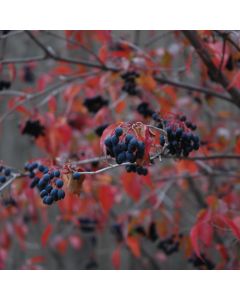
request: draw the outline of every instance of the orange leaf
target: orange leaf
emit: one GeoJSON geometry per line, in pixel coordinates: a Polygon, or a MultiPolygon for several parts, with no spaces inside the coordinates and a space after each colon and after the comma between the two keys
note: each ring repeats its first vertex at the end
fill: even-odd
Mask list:
{"type": "Polygon", "coordinates": [[[115,111],[118,113],[122,113],[126,107],[126,102],[123,100],[121,100],[116,106],[115,111]]]}
{"type": "Polygon", "coordinates": [[[131,236],[127,237],[127,242],[126,240],[127,245],[131,251],[134,256],[138,258],[141,256],[140,248],[139,243],[139,241],[137,237],[134,237],[131,236]]]}
{"type": "Polygon", "coordinates": [[[51,234],[53,229],[52,230],[52,226],[53,225],[49,224],[44,231],[41,237],[41,241],[42,247],[45,247],[51,234]]]}

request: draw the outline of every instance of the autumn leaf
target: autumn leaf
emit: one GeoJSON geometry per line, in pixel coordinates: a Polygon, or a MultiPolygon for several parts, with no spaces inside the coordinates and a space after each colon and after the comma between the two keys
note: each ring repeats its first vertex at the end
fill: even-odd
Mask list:
{"type": "Polygon", "coordinates": [[[53,228],[51,224],[49,224],[45,229],[43,233],[42,234],[41,239],[41,243],[42,247],[45,247],[46,246],[50,236],[53,230],[53,228]]]}
{"type": "Polygon", "coordinates": [[[140,246],[139,243],[139,239],[137,237],[129,236],[128,235],[126,243],[129,248],[134,256],[138,258],[141,256],[140,246]]]}
{"type": "Polygon", "coordinates": [[[118,247],[113,251],[112,256],[111,258],[113,267],[117,270],[121,269],[120,268],[121,262],[121,258],[120,247],[118,247]]]}

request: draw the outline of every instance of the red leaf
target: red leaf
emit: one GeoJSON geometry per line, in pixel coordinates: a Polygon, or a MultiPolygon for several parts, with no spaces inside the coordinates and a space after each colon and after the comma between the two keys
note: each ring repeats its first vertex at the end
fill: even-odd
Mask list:
{"type": "Polygon", "coordinates": [[[128,237],[127,238],[127,242],[126,240],[127,245],[131,251],[134,256],[138,258],[141,256],[140,248],[139,243],[139,242],[138,238],[130,236],[128,237]]]}
{"type": "Polygon", "coordinates": [[[120,268],[121,262],[121,258],[120,247],[118,247],[113,251],[111,260],[112,260],[113,267],[117,270],[121,269],[120,268]]]}
{"type": "Polygon", "coordinates": [[[52,230],[52,226],[53,225],[49,224],[44,231],[41,237],[41,241],[42,247],[45,247],[51,234],[53,229],[52,230]]]}
{"type": "Polygon", "coordinates": [[[142,184],[139,178],[140,177],[135,175],[137,174],[129,173],[123,173],[121,177],[123,184],[124,188],[126,192],[133,200],[138,201],[141,195],[142,184]]]}
{"type": "Polygon", "coordinates": [[[41,263],[45,260],[43,256],[37,256],[33,257],[30,259],[29,260],[30,263],[33,264],[37,264],[41,263]]]}
{"type": "Polygon", "coordinates": [[[218,214],[216,217],[221,221],[227,225],[231,230],[234,235],[237,239],[240,239],[240,231],[236,224],[230,219],[227,217],[223,215],[218,214]]]}
{"type": "Polygon", "coordinates": [[[190,232],[190,239],[194,250],[197,256],[201,257],[199,245],[198,241],[199,237],[199,228],[198,224],[193,227],[192,228],[190,232]]]}
{"type": "Polygon", "coordinates": [[[114,203],[115,192],[116,192],[115,188],[111,186],[107,185],[103,185],[99,187],[98,192],[98,196],[102,206],[106,214],[107,213],[108,215],[109,210],[110,210],[114,203]]]}

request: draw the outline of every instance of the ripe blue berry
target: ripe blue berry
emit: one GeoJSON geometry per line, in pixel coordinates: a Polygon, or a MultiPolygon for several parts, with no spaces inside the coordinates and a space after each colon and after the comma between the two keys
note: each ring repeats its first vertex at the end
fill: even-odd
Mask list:
{"type": "Polygon", "coordinates": [[[135,137],[133,135],[129,134],[127,134],[125,138],[125,143],[127,144],[135,137]]]}
{"type": "Polygon", "coordinates": [[[177,128],[176,133],[176,137],[179,138],[182,136],[183,130],[182,128],[177,128]]]}
{"type": "Polygon", "coordinates": [[[39,180],[38,185],[38,186],[41,191],[44,187],[45,189],[45,187],[47,184],[48,183],[44,180],[43,179],[43,178],[39,180]]]}
{"type": "Polygon", "coordinates": [[[74,174],[73,172],[72,178],[75,180],[79,180],[81,176],[81,173],[79,172],[75,172],[74,174]]]}
{"type": "Polygon", "coordinates": [[[48,166],[47,168],[46,166],[43,172],[45,174],[49,172],[48,166]]]}
{"type": "Polygon", "coordinates": [[[48,193],[50,193],[53,188],[50,184],[45,187],[47,188],[45,188],[48,193]]]}
{"type": "Polygon", "coordinates": [[[43,198],[48,195],[48,193],[45,189],[40,192],[40,197],[43,198]]]}
{"type": "Polygon", "coordinates": [[[133,153],[127,151],[126,154],[126,161],[133,163],[135,162],[135,157],[133,153]]]}
{"type": "Polygon", "coordinates": [[[112,144],[111,137],[108,137],[104,142],[107,147],[110,148],[112,147],[112,144]]]}
{"type": "Polygon", "coordinates": [[[29,178],[34,178],[35,177],[35,173],[34,172],[30,172],[29,174],[29,178]]]}
{"type": "Polygon", "coordinates": [[[45,174],[42,178],[45,182],[48,182],[50,179],[50,175],[49,174],[45,174]]]}
{"type": "Polygon", "coordinates": [[[57,187],[60,188],[63,186],[63,181],[61,179],[57,179],[56,182],[57,187]]]}
{"type": "Polygon", "coordinates": [[[9,176],[11,173],[11,169],[7,168],[4,172],[5,176],[9,176]]]}
{"type": "Polygon", "coordinates": [[[55,199],[57,199],[58,194],[58,190],[56,189],[52,189],[50,193],[50,197],[51,196],[55,199]]]}
{"type": "Polygon", "coordinates": [[[123,133],[123,129],[121,127],[117,127],[119,128],[116,128],[115,133],[117,136],[121,136],[123,133]]]}
{"type": "Polygon", "coordinates": [[[49,173],[50,179],[53,179],[54,177],[54,172],[50,172],[52,173],[49,173]]]}
{"type": "Polygon", "coordinates": [[[117,157],[116,161],[119,165],[120,164],[126,161],[126,156],[125,152],[121,152],[117,157]]]}
{"type": "Polygon", "coordinates": [[[119,140],[118,136],[114,135],[111,137],[111,141],[112,145],[117,145],[119,141],[119,140]]]}
{"type": "Polygon", "coordinates": [[[180,121],[185,122],[186,120],[186,116],[181,116],[180,119],[180,121]]]}
{"type": "Polygon", "coordinates": [[[54,200],[53,197],[49,196],[45,196],[43,200],[43,203],[49,205],[51,205],[52,204],[54,200]]]}
{"type": "Polygon", "coordinates": [[[40,179],[39,177],[35,177],[31,183],[30,186],[30,188],[33,188],[39,183],[40,179]]]}
{"type": "Polygon", "coordinates": [[[43,165],[39,165],[38,169],[40,172],[44,172],[45,168],[43,165]]]}
{"type": "Polygon", "coordinates": [[[57,197],[59,200],[64,198],[65,196],[65,192],[62,190],[58,190],[57,195],[57,197]]]}
{"type": "Polygon", "coordinates": [[[4,176],[0,176],[0,183],[5,183],[6,181],[6,177],[4,176]]]}
{"type": "Polygon", "coordinates": [[[60,177],[60,171],[58,170],[56,170],[53,172],[54,176],[55,177],[60,177]]]}
{"type": "Polygon", "coordinates": [[[160,145],[163,146],[164,146],[165,142],[165,139],[163,135],[161,135],[160,138],[160,145]]]}

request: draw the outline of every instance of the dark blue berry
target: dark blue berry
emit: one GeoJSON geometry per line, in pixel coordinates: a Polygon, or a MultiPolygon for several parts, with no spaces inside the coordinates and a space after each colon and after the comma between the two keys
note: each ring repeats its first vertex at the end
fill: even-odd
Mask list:
{"type": "Polygon", "coordinates": [[[44,179],[43,181],[43,178],[39,180],[38,185],[38,186],[41,190],[46,187],[47,183],[44,179]]]}
{"type": "Polygon", "coordinates": [[[6,181],[6,177],[4,176],[0,176],[0,183],[5,183],[6,181]]]}
{"type": "Polygon", "coordinates": [[[49,205],[51,205],[52,204],[54,200],[53,197],[49,196],[45,196],[43,200],[43,203],[49,205]]]}
{"type": "Polygon", "coordinates": [[[47,185],[46,188],[45,188],[48,193],[50,193],[53,188],[51,185],[47,185]]]}
{"type": "Polygon", "coordinates": [[[72,178],[75,180],[79,180],[81,176],[81,173],[79,172],[75,172],[74,174],[73,172],[72,178]]]}
{"type": "Polygon", "coordinates": [[[120,153],[117,157],[116,161],[119,165],[120,164],[126,161],[126,156],[125,152],[120,153]]]}
{"type": "Polygon", "coordinates": [[[48,193],[45,189],[40,192],[40,197],[43,198],[48,195],[48,193]]]}
{"type": "Polygon", "coordinates": [[[49,172],[48,166],[47,168],[46,166],[43,172],[45,174],[49,172]]]}
{"type": "Polygon", "coordinates": [[[176,137],[179,138],[182,136],[183,130],[182,128],[177,128],[176,133],[176,137]]]}
{"type": "Polygon", "coordinates": [[[50,172],[52,173],[49,173],[50,179],[53,179],[55,177],[54,172],[50,172]]]}
{"type": "Polygon", "coordinates": [[[123,133],[123,129],[121,127],[117,127],[119,128],[116,128],[115,133],[117,136],[121,136],[123,133]]]}
{"type": "Polygon", "coordinates": [[[59,170],[55,170],[53,173],[55,177],[59,177],[60,175],[60,171],[59,170]]]}
{"type": "Polygon", "coordinates": [[[43,165],[39,165],[38,169],[40,172],[44,172],[45,168],[43,165]]]}
{"type": "Polygon", "coordinates": [[[58,190],[57,195],[57,197],[59,200],[64,198],[65,196],[65,192],[62,190],[58,190]]]}
{"type": "Polygon", "coordinates": [[[50,179],[50,175],[49,174],[45,174],[42,178],[45,182],[48,182],[50,179]]]}
{"type": "Polygon", "coordinates": [[[125,143],[127,144],[135,137],[133,135],[129,134],[127,134],[125,138],[125,143]]]}
{"type": "Polygon", "coordinates": [[[60,188],[63,186],[63,181],[61,179],[57,179],[56,182],[57,187],[60,188]]]}
{"type": "Polygon", "coordinates": [[[112,147],[112,144],[111,137],[107,137],[109,138],[106,138],[104,142],[107,147],[110,148],[112,147]]]}
{"type": "Polygon", "coordinates": [[[30,186],[30,188],[33,188],[39,183],[40,179],[41,178],[35,177],[31,183],[30,186]]]}
{"type": "Polygon", "coordinates": [[[181,116],[180,119],[180,121],[185,122],[186,120],[186,116],[181,116]]]}
{"type": "Polygon", "coordinates": [[[50,193],[50,197],[51,196],[55,199],[57,199],[58,194],[58,190],[56,189],[52,189],[50,193]]]}
{"type": "Polygon", "coordinates": [[[161,135],[160,138],[160,142],[161,146],[164,146],[165,142],[165,139],[163,135],[161,135]]]}
{"type": "Polygon", "coordinates": [[[114,135],[111,137],[111,141],[112,145],[117,145],[119,141],[119,140],[118,136],[114,135]]]}
{"type": "Polygon", "coordinates": [[[133,153],[127,151],[126,154],[126,161],[131,162],[129,163],[134,163],[135,161],[135,157],[133,153]]]}
{"type": "Polygon", "coordinates": [[[9,176],[11,173],[11,169],[7,168],[4,172],[5,176],[9,176]]]}
{"type": "Polygon", "coordinates": [[[35,177],[35,173],[34,172],[30,172],[29,174],[29,178],[34,178],[35,177]]]}

